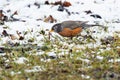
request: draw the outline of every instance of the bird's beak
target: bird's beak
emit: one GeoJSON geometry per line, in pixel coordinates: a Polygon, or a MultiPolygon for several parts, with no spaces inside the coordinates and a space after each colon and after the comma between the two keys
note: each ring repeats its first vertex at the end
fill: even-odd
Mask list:
{"type": "Polygon", "coordinates": [[[53,32],[55,30],[51,30],[48,32],[53,32]]]}

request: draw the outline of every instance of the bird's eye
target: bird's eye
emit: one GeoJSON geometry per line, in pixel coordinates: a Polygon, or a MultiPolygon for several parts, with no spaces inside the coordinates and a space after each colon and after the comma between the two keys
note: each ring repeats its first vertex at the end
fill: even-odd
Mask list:
{"type": "Polygon", "coordinates": [[[57,27],[57,26],[55,26],[54,28],[56,31],[57,27]]]}

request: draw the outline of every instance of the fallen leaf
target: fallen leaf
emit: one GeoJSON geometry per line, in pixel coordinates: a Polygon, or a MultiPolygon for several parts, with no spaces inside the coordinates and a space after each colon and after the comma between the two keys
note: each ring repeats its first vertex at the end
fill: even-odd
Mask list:
{"type": "Polygon", "coordinates": [[[64,1],[63,4],[64,7],[68,7],[71,6],[71,3],[66,1],[64,1]]]}
{"type": "Polygon", "coordinates": [[[3,30],[2,35],[6,37],[6,36],[10,36],[9,35],[6,30],[3,30]]]}
{"type": "Polygon", "coordinates": [[[17,36],[16,36],[12,34],[10,34],[10,36],[11,40],[15,40],[18,39],[17,36]]]}
{"type": "Polygon", "coordinates": [[[56,18],[55,20],[50,14],[49,17],[45,18],[44,22],[50,22],[51,23],[56,22],[56,18]]]}

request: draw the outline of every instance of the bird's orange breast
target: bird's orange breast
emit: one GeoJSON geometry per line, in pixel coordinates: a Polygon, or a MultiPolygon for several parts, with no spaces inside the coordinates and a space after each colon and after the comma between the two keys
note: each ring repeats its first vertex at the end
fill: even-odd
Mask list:
{"type": "Polygon", "coordinates": [[[79,34],[82,30],[82,29],[83,28],[80,27],[76,28],[72,30],[68,28],[64,28],[61,32],[59,32],[60,35],[66,37],[73,37],[79,34]]]}

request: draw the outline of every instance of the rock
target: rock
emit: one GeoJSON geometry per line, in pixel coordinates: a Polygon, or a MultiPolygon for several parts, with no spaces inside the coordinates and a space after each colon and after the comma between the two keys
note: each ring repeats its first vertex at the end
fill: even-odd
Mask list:
{"type": "Polygon", "coordinates": [[[38,7],[39,9],[40,7],[40,3],[36,2],[33,4],[38,7]]]}
{"type": "Polygon", "coordinates": [[[101,40],[102,44],[109,44],[113,43],[115,39],[114,38],[113,36],[110,36],[106,37],[102,39],[101,40]]]}
{"type": "Polygon", "coordinates": [[[57,10],[60,11],[64,11],[65,8],[64,7],[60,5],[57,10]]]}
{"type": "Polygon", "coordinates": [[[93,12],[90,10],[84,11],[86,14],[91,14],[93,12]]]}
{"type": "Polygon", "coordinates": [[[92,17],[102,19],[102,17],[100,15],[96,14],[91,14],[93,15],[89,15],[92,17]]]}
{"type": "Polygon", "coordinates": [[[4,53],[4,47],[0,47],[0,53],[4,53]]]}

